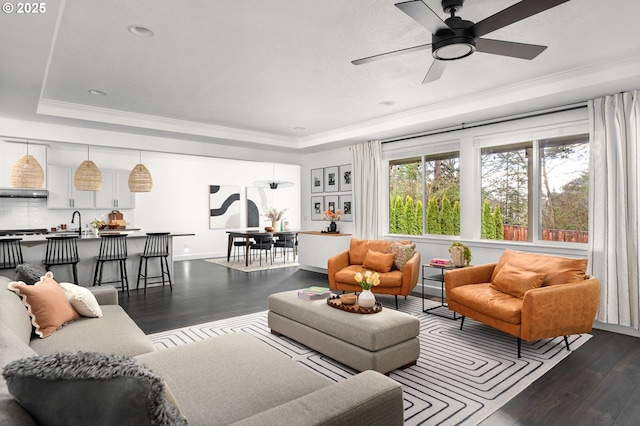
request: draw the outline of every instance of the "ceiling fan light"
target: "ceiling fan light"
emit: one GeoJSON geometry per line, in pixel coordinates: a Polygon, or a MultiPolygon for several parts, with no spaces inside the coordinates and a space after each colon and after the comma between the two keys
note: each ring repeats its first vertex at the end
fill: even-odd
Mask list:
{"type": "Polygon", "coordinates": [[[435,59],[448,61],[449,60],[455,60],[463,58],[470,55],[476,51],[475,40],[473,37],[464,37],[452,37],[436,41],[433,45],[432,55],[435,59]]]}

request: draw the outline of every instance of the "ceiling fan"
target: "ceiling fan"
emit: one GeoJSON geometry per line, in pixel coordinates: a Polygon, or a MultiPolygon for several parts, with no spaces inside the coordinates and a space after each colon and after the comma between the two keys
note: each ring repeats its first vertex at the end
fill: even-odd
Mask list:
{"type": "Polygon", "coordinates": [[[470,55],[476,51],[480,52],[531,60],[544,51],[546,46],[482,38],[481,37],[489,33],[552,8],[570,0],[523,0],[477,23],[461,19],[456,14],[463,6],[464,0],[440,0],[445,13],[449,13],[450,17],[444,21],[426,4],[420,0],[415,0],[398,3],[394,5],[426,28],[433,34],[431,43],[380,54],[352,61],[353,65],[358,65],[402,54],[423,50],[431,49],[434,60],[422,83],[428,83],[439,79],[445,70],[446,62],[461,59],[470,55]]]}

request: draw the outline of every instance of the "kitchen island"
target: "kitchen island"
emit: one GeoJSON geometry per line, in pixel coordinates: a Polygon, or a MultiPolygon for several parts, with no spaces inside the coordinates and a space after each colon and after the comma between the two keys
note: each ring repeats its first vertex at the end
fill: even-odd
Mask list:
{"type": "MultiPolygon", "coordinates": [[[[140,259],[139,253],[143,253],[146,240],[146,233],[139,229],[106,229],[99,232],[98,236],[91,234],[78,237],[77,244],[80,261],[78,265],[78,276],[79,284],[86,287],[92,286],[96,265],[95,258],[98,254],[101,240],[100,234],[117,233],[126,233],[128,257],[126,264],[130,290],[135,290],[140,259]]],[[[24,263],[42,265],[45,256],[47,237],[59,235],[76,235],[78,233],[68,232],[52,232],[48,234],[32,235],[19,235],[14,237],[22,238],[21,243],[24,263]]],[[[70,265],[52,267],[54,278],[59,282],[73,282],[72,268],[70,265]]],[[[118,262],[108,262],[104,264],[103,282],[119,280],[119,269],[118,262]]],[[[192,236],[196,234],[182,233],[171,233],[169,244],[169,266],[170,272],[173,276],[173,237],[192,236]]],[[[149,276],[160,276],[160,262],[149,261],[149,276]]],[[[14,278],[15,272],[11,270],[0,270],[0,275],[14,278]]],[[[163,284],[149,284],[149,287],[163,284]]],[[[141,290],[144,285],[141,281],[141,290]]],[[[119,286],[119,282],[113,285],[119,286]]]]}

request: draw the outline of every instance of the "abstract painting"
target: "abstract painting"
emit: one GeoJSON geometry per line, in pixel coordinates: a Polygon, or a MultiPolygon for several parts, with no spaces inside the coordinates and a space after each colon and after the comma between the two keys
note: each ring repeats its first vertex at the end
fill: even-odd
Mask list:
{"type": "Polygon", "coordinates": [[[209,224],[210,229],[231,229],[240,227],[240,214],[241,210],[240,203],[240,186],[226,185],[209,185],[209,224]]]}
{"type": "Polygon", "coordinates": [[[266,188],[252,187],[246,187],[247,207],[247,228],[254,228],[262,226],[262,221],[265,220],[264,215],[269,211],[266,188]]]}

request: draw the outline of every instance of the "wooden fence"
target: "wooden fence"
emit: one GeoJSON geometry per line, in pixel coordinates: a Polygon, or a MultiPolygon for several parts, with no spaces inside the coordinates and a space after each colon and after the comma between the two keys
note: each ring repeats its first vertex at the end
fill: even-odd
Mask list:
{"type": "MultiPolygon", "coordinates": [[[[588,242],[588,233],[587,231],[555,230],[543,229],[542,234],[542,240],[549,241],[569,242],[586,243],[588,242]]],[[[504,235],[504,240],[515,241],[528,241],[528,227],[509,225],[503,225],[504,235]]]]}

